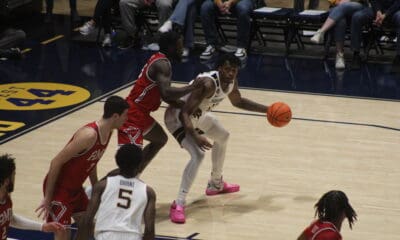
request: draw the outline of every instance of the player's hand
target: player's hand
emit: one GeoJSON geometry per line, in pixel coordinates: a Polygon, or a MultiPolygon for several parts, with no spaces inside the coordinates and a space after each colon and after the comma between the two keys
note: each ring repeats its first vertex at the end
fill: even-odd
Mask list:
{"type": "Polygon", "coordinates": [[[224,13],[227,14],[231,14],[230,10],[233,4],[232,1],[225,1],[224,3],[223,1],[224,9],[224,13]]]}
{"type": "Polygon", "coordinates": [[[195,138],[197,144],[203,152],[204,151],[211,149],[213,146],[207,139],[206,137],[199,135],[198,134],[195,138]]]}
{"type": "Polygon", "coordinates": [[[381,11],[377,11],[375,20],[372,22],[377,26],[381,26],[382,23],[385,17],[384,14],[383,15],[381,11]]]}
{"type": "Polygon", "coordinates": [[[66,230],[65,226],[57,222],[50,222],[48,223],[44,223],[42,227],[42,231],[45,232],[61,232],[66,230]]]}
{"type": "Polygon", "coordinates": [[[38,213],[37,217],[40,218],[44,219],[43,220],[47,219],[49,213],[51,208],[51,204],[50,201],[46,200],[46,198],[44,198],[41,202],[39,206],[35,211],[37,213],[38,213]]]}
{"type": "Polygon", "coordinates": [[[215,3],[220,11],[221,13],[224,9],[224,5],[222,1],[221,2],[217,1],[215,3]]]}
{"type": "Polygon", "coordinates": [[[202,110],[199,108],[198,108],[193,112],[192,116],[195,118],[199,118],[202,114],[202,110]]]}

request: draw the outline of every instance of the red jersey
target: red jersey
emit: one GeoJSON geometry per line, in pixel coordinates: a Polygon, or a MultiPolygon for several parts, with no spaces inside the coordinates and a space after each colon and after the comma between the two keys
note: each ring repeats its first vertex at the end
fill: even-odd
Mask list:
{"type": "Polygon", "coordinates": [[[140,74],[133,87],[129,95],[126,100],[128,101],[132,108],[137,108],[142,111],[149,112],[156,111],[159,107],[161,103],[161,95],[157,83],[149,77],[148,72],[149,67],[155,62],[159,60],[163,59],[167,60],[170,65],[170,63],[165,54],[159,52],[154,54],[153,54],[147,62],[142,69],[140,74]]]}
{"type": "Polygon", "coordinates": [[[342,240],[341,234],[340,233],[337,229],[333,223],[325,221],[317,220],[310,225],[310,226],[305,229],[303,233],[307,238],[307,240],[342,240]]]}
{"type": "Polygon", "coordinates": [[[9,195],[7,195],[7,196],[4,203],[0,203],[0,239],[2,240],[6,240],[7,238],[7,236],[8,230],[13,213],[12,212],[12,203],[11,199],[9,195]]]}
{"type": "MultiPolygon", "coordinates": [[[[59,176],[57,181],[56,186],[59,187],[72,190],[80,190],[84,182],[90,174],[91,170],[95,167],[105,151],[111,136],[111,132],[104,146],[100,141],[100,135],[98,127],[96,122],[92,122],[84,126],[89,127],[94,129],[97,134],[97,138],[95,144],[89,149],[79,155],[74,157],[63,165],[59,176]]],[[[75,137],[73,136],[70,141],[75,137]]],[[[47,175],[45,181],[45,183],[47,179],[47,175]]]]}

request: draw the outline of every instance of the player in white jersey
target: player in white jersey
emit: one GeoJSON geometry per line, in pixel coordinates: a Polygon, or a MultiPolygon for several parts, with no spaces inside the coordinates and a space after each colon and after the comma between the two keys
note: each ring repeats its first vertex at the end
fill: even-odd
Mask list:
{"type": "Polygon", "coordinates": [[[230,184],[222,180],[222,174],[226,148],[229,136],[229,132],[221,125],[217,119],[210,111],[221,102],[224,98],[228,97],[233,106],[243,109],[262,113],[266,113],[268,107],[254,102],[241,96],[238,87],[237,76],[240,65],[240,60],[232,54],[227,54],[220,57],[216,64],[216,71],[207,72],[199,75],[194,81],[201,82],[200,87],[181,99],[185,102],[184,106],[180,109],[169,106],[165,114],[165,122],[168,129],[178,141],[182,147],[188,151],[191,157],[184,170],[177,199],[172,204],[170,210],[170,218],[172,222],[179,223],[185,223],[185,205],[186,197],[197,173],[204,156],[206,150],[212,149],[212,169],[211,176],[206,191],[206,195],[214,195],[239,191],[240,186],[236,184],[230,184]],[[205,136],[214,141],[212,145],[205,136]]]}
{"type": "Polygon", "coordinates": [[[92,236],[93,223],[95,224],[94,231],[95,240],[153,240],[155,236],[155,207],[156,195],[153,189],[144,183],[136,177],[141,169],[142,159],[142,150],[136,145],[127,144],[122,146],[117,152],[116,156],[116,160],[119,170],[119,174],[114,176],[110,176],[95,184],[89,204],[85,215],[82,221],[78,223],[78,231],[76,240],[85,240],[92,236]],[[142,233],[142,221],[144,221],[144,233],[142,233]],[[96,214],[96,220],[93,219],[96,214]]]}

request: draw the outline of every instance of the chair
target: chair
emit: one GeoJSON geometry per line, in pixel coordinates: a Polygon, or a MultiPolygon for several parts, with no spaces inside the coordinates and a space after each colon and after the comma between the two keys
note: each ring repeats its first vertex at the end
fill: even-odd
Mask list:
{"type": "Polygon", "coordinates": [[[294,11],[293,9],[283,8],[275,8],[263,7],[254,10],[253,14],[253,18],[254,28],[251,37],[252,40],[256,37],[263,46],[267,46],[267,42],[279,42],[284,43],[286,51],[286,55],[289,54],[290,46],[290,41],[294,39],[290,39],[291,20],[291,15],[293,15],[294,11]],[[284,39],[280,39],[275,36],[282,36],[284,39]]]}
{"type": "MultiPolygon", "coordinates": [[[[304,31],[316,31],[320,28],[327,18],[329,14],[329,11],[315,10],[304,10],[300,11],[296,11],[291,17],[292,26],[289,38],[289,43],[293,42],[292,38],[297,38],[301,48],[304,49],[304,45],[310,43],[303,41],[302,37],[304,37],[304,31]]],[[[329,48],[331,44],[332,40],[332,34],[328,30],[324,39],[324,47],[326,55],[327,56],[329,52],[329,48]]]]}
{"type": "MultiPolygon", "coordinates": [[[[380,26],[379,27],[371,24],[371,25],[367,27],[368,31],[367,32],[367,36],[365,44],[365,52],[368,59],[369,56],[369,52],[370,54],[371,49],[375,49],[376,53],[379,54],[383,55],[385,52],[385,50],[391,51],[395,51],[396,49],[395,43],[392,39],[396,38],[396,31],[394,27],[391,23],[385,23],[384,25],[380,26]],[[383,40],[382,37],[387,37],[383,40]]],[[[397,39],[397,41],[400,41],[400,39],[397,39]]]]}

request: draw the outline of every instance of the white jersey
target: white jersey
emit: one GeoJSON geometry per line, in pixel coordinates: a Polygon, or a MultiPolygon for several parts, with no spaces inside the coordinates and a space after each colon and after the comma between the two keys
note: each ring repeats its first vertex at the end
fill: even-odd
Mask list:
{"type": "MultiPolygon", "coordinates": [[[[229,84],[228,88],[227,89],[225,93],[221,87],[221,85],[218,71],[211,71],[209,72],[202,73],[197,76],[197,78],[206,77],[212,79],[215,86],[215,90],[213,95],[209,98],[207,98],[203,99],[199,106],[199,109],[204,113],[212,110],[229,95],[233,88],[234,84],[234,83],[229,84]]],[[[189,98],[190,94],[188,94],[181,99],[186,102],[187,99],[189,98]]]]}
{"type": "MultiPolygon", "coordinates": [[[[201,109],[201,116],[190,116],[194,128],[200,132],[206,132],[216,123],[216,118],[212,115],[211,111],[230,94],[234,87],[234,83],[231,83],[227,88],[225,92],[222,90],[219,77],[218,71],[210,71],[198,75],[197,77],[207,77],[213,80],[215,86],[215,90],[212,96],[208,98],[203,99],[199,105],[199,109],[201,109]]],[[[185,131],[179,118],[180,108],[176,108],[169,106],[165,112],[164,118],[166,126],[171,134],[175,137],[180,144],[185,136],[185,131]]],[[[190,93],[180,99],[186,102],[190,95],[190,93]]]]}
{"type": "Polygon", "coordinates": [[[95,226],[95,238],[98,239],[104,233],[108,232],[108,234],[116,233],[116,235],[120,235],[129,234],[131,239],[141,239],[142,235],[142,230],[141,223],[142,225],[143,214],[147,204],[147,189],[146,184],[136,178],[126,178],[120,175],[108,177],[106,186],[101,197],[101,202],[97,214],[95,226]]]}

